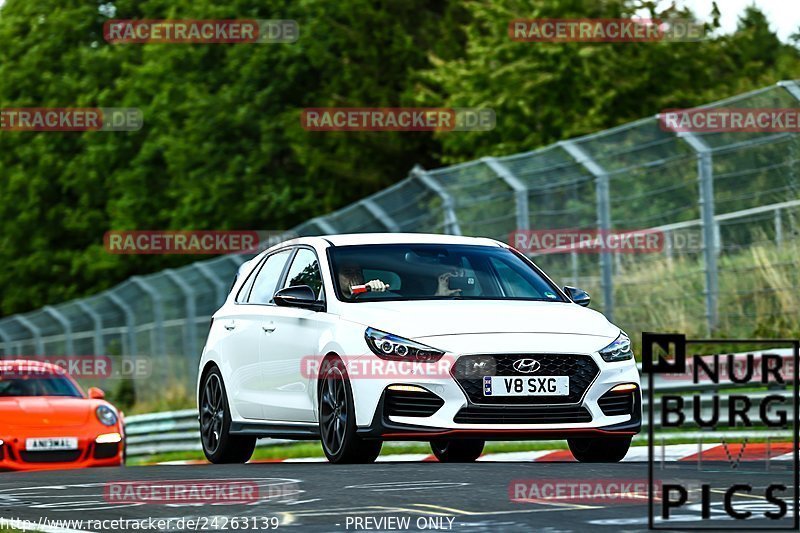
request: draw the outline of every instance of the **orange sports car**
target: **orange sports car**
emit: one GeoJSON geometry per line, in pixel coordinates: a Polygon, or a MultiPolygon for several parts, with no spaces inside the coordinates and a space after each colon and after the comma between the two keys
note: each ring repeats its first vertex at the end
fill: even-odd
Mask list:
{"type": "Polygon", "coordinates": [[[0,361],[0,470],[36,470],[121,465],[124,461],[124,431],[121,413],[104,399],[103,391],[91,387],[86,395],[78,384],[58,366],[42,362],[26,360],[0,361]]]}

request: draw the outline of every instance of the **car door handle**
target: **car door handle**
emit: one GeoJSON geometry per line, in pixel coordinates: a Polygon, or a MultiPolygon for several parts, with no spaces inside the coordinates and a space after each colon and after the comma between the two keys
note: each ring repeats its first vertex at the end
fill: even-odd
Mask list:
{"type": "Polygon", "coordinates": [[[272,323],[270,323],[266,325],[262,325],[262,330],[267,333],[271,333],[275,331],[277,329],[276,328],[275,324],[271,322],[272,323]]]}
{"type": "Polygon", "coordinates": [[[236,326],[234,321],[231,321],[224,325],[225,329],[229,331],[234,330],[236,326]]]}

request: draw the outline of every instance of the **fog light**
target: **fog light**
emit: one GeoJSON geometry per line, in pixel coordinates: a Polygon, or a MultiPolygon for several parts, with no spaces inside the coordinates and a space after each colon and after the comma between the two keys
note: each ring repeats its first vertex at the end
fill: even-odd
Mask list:
{"type": "Polygon", "coordinates": [[[621,384],[614,387],[609,392],[621,393],[630,392],[635,390],[639,387],[635,384],[631,383],[621,384]]]}
{"type": "Polygon", "coordinates": [[[96,443],[100,444],[111,443],[116,443],[121,442],[122,438],[121,434],[117,432],[114,433],[102,434],[96,438],[96,443]]]}
{"type": "Polygon", "coordinates": [[[413,385],[391,385],[387,386],[388,390],[396,391],[409,392],[429,392],[425,388],[413,385]]]}

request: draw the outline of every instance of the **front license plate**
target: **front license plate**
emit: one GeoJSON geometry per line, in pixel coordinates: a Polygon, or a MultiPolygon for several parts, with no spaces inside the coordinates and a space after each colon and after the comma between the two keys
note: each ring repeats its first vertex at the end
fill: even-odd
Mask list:
{"type": "Polygon", "coordinates": [[[484,376],[484,383],[483,392],[484,396],[569,396],[569,376],[539,376],[535,377],[509,376],[484,376]]]}
{"type": "Polygon", "coordinates": [[[30,438],[26,439],[26,451],[50,451],[73,450],[78,450],[78,441],[77,437],[52,437],[50,438],[30,438]]]}

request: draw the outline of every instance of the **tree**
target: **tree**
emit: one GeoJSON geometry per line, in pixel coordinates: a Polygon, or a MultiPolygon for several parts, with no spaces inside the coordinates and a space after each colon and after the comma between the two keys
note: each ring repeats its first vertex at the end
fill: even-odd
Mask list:
{"type": "Polygon", "coordinates": [[[140,107],[145,127],[134,133],[0,133],[0,214],[2,218],[2,314],[19,312],[101,290],[135,274],[158,270],[198,259],[185,256],[113,256],[104,251],[101,238],[108,229],[288,229],[309,218],[341,206],[401,179],[416,161],[432,162],[437,146],[430,134],[307,132],[300,127],[300,110],[308,106],[402,106],[414,71],[427,67],[429,51],[446,57],[458,48],[457,4],[445,1],[269,1],[239,0],[223,7],[210,0],[172,2],[125,0],[111,2],[7,0],[0,23],[0,107],[140,107]],[[107,19],[176,19],[288,18],[298,20],[302,38],[297,44],[188,45],[180,44],[110,45],[102,39],[102,27],[107,19]]]}

